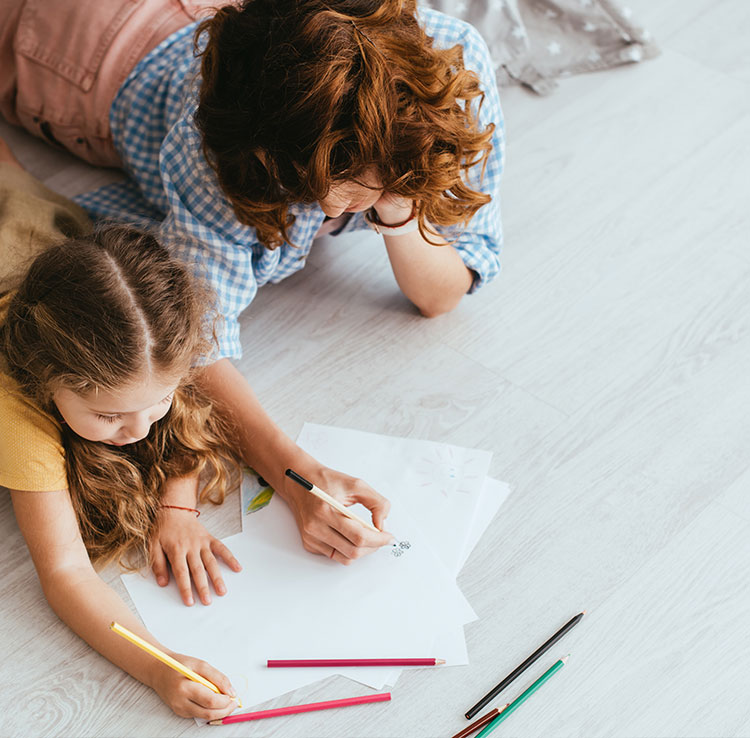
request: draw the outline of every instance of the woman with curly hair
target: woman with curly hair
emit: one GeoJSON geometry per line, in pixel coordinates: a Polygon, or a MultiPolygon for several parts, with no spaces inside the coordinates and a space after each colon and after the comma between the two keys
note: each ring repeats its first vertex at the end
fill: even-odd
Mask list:
{"type": "Polygon", "coordinates": [[[219,351],[203,372],[202,383],[237,427],[243,453],[292,506],[306,548],[347,564],[387,540],[352,525],[283,476],[289,466],[347,503],[362,502],[381,523],[388,504],[365,484],[325,467],[302,452],[270,420],[229,358],[241,356],[238,319],[263,283],[280,281],[303,267],[317,236],[373,228],[381,234],[397,284],[424,316],[444,314],[498,273],[502,238],[499,207],[499,184],[503,158],[502,118],[490,55],[478,32],[468,24],[406,0],[247,0],[215,9],[201,22],[189,22],[213,4],[205,0],[76,1],[14,0],[0,14],[0,58],[12,73],[0,83],[0,110],[9,119],[93,162],[123,167],[131,176],[127,185],[102,188],[81,201],[93,214],[124,218],[147,214],[157,219],[179,256],[202,271],[216,293],[221,317],[219,351]]]}

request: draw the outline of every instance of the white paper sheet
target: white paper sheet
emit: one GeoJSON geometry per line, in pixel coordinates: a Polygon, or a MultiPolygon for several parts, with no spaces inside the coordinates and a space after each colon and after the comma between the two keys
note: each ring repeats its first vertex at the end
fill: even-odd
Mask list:
{"type": "MultiPolygon", "coordinates": [[[[509,492],[506,484],[483,476],[489,466],[491,453],[429,441],[383,436],[355,430],[306,423],[297,440],[298,444],[323,463],[362,478],[390,498],[403,499],[424,525],[423,531],[428,541],[455,577],[509,492]]],[[[446,660],[446,665],[466,665],[468,661],[463,625],[436,637],[433,648],[426,655],[435,655],[446,660]]],[[[251,500],[264,491],[254,475],[245,475],[242,498],[243,525],[253,506],[251,500]]],[[[351,668],[338,672],[368,684],[366,670],[351,668]]],[[[388,684],[394,684],[403,669],[390,669],[385,677],[388,684]]],[[[360,508],[356,512],[365,518],[368,512],[360,508]]],[[[389,519],[387,528],[398,533],[389,519]]]]}
{"type": "MultiPolygon", "coordinates": [[[[464,549],[455,570],[456,577],[492,521],[500,507],[506,500],[510,492],[510,487],[505,483],[489,477],[485,479],[470,532],[466,539],[464,549]]],[[[438,635],[435,640],[430,653],[435,656],[446,660],[446,666],[468,665],[469,661],[463,625],[452,630],[438,635]]],[[[390,670],[386,681],[387,685],[394,685],[403,670],[410,667],[390,670]]]]}
{"type": "MultiPolygon", "coordinates": [[[[174,650],[207,660],[228,675],[247,707],[335,673],[340,670],[270,670],[265,667],[266,658],[394,657],[408,653],[428,653],[436,632],[452,629],[477,617],[416,526],[410,522],[405,506],[394,505],[391,516],[400,529],[409,532],[410,549],[397,559],[387,547],[347,568],[303,550],[292,514],[282,500],[276,499],[246,521],[246,531],[224,540],[245,568],[239,574],[224,570],[228,593],[223,597],[214,597],[211,606],[184,607],[174,584],[161,589],[150,575],[123,575],[124,582],[147,628],[161,641],[174,650]]],[[[387,676],[383,669],[358,670],[356,680],[381,688],[387,676]]]]}
{"type": "Polygon", "coordinates": [[[346,567],[303,551],[292,514],[280,499],[259,498],[255,513],[245,515],[248,500],[243,501],[243,533],[224,540],[245,567],[239,575],[224,568],[228,595],[214,598],[211,606],[184,607],[173,583],[165,591],[150,576],[128,575],[122,577],[147,627],[170,648],[208,660],[228,675],[248,707],[338,672],[376,688],[395,682],[402,669],[266,669],[265,660],[271,658],[344,658],[416,655],[445,657],[451,664],[468,663],[462,625],[476,617],[455,583],[455,577],[507,493],[505,485],[486,478],[491,453],[426,441],[393,438],[350,430],[306,424],[298,443],[329,466],[365,479],[393,502],[386,528],[408,544],[397,557],[388,547],[346,567]]]}
{"type": "MultiPolygon", "coordinates": [[[[363,479],[375,489],[389,499],[403,501],[410,509],[441,559],[451,572],[457,572],[456,566],[460,561],[492,457],[490,452],[430,441],[392,437],[349,429],[305,423],[297,440],[297,444],[325,465],[363,479]]],[[[398,537],[400,533],[388,518],[386,528],[398,537]]]]}

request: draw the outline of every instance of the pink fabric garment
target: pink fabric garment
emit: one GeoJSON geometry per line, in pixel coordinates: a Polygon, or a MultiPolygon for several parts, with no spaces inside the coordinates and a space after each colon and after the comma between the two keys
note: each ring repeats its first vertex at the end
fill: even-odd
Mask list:
{"type": "Polygon", "coordinates": [[[67,149],[77,156],[97,165],[122,166],[113,145],[109,123],[109,110],[117,91],[139,60],[172,33],[201,16],[210,15],[210,9],[221,3],[209,0],[1,0],[0,9],[0,111],[10,123],[23,126],[33,134],[67,149]]]}

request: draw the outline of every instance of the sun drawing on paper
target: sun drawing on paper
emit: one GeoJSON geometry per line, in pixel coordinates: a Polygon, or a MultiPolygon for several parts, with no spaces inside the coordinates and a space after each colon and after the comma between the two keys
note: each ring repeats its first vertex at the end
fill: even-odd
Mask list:
{"type": "Polygon", "coordinates": [[[455,493],[471,494],[472,484],[467,487],[465,483],[478,479],[478,475],[466,470],[472,465],[464,458],[460,458],[456,449],[448,445],[432,446],[422,457],[417,459],[415,463],[415,471],[417,478],[417,484],[422,487],[432,487],[434,491],[448,497],[455,493]]]}

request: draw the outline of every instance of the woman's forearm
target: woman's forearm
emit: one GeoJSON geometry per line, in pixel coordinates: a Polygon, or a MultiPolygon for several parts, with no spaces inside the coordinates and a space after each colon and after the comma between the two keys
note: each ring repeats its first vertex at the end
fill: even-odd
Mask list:
{"type": "Polygon", "coordinates": [[[298,469],[303,474],[322,467],[319,463],[295,444],[273,421],[261,405],[252,389],[246,380],[228,359],[221,359],[203,370],[200,380],[202,386],[214,403],[218,411],[228,416],[237,435],[239,452],[243,460],[267,481],[282,497],[286,497],[284,471],[290,467],[298,469]]]}
{"type": "Polygon", "coordinates": [[[396,281],[404,294],[420,311],[426,317],[433,317],[450,311],[456,307],[461,299],[470,289],[473,278],[472,272],[465,266],[458,252],[441,237],[437,235],[429,235],[430,240],[444,245],[432,245],[425,241],[418,230],[398,236],[385,236],[384,240],[396,281]]]}

